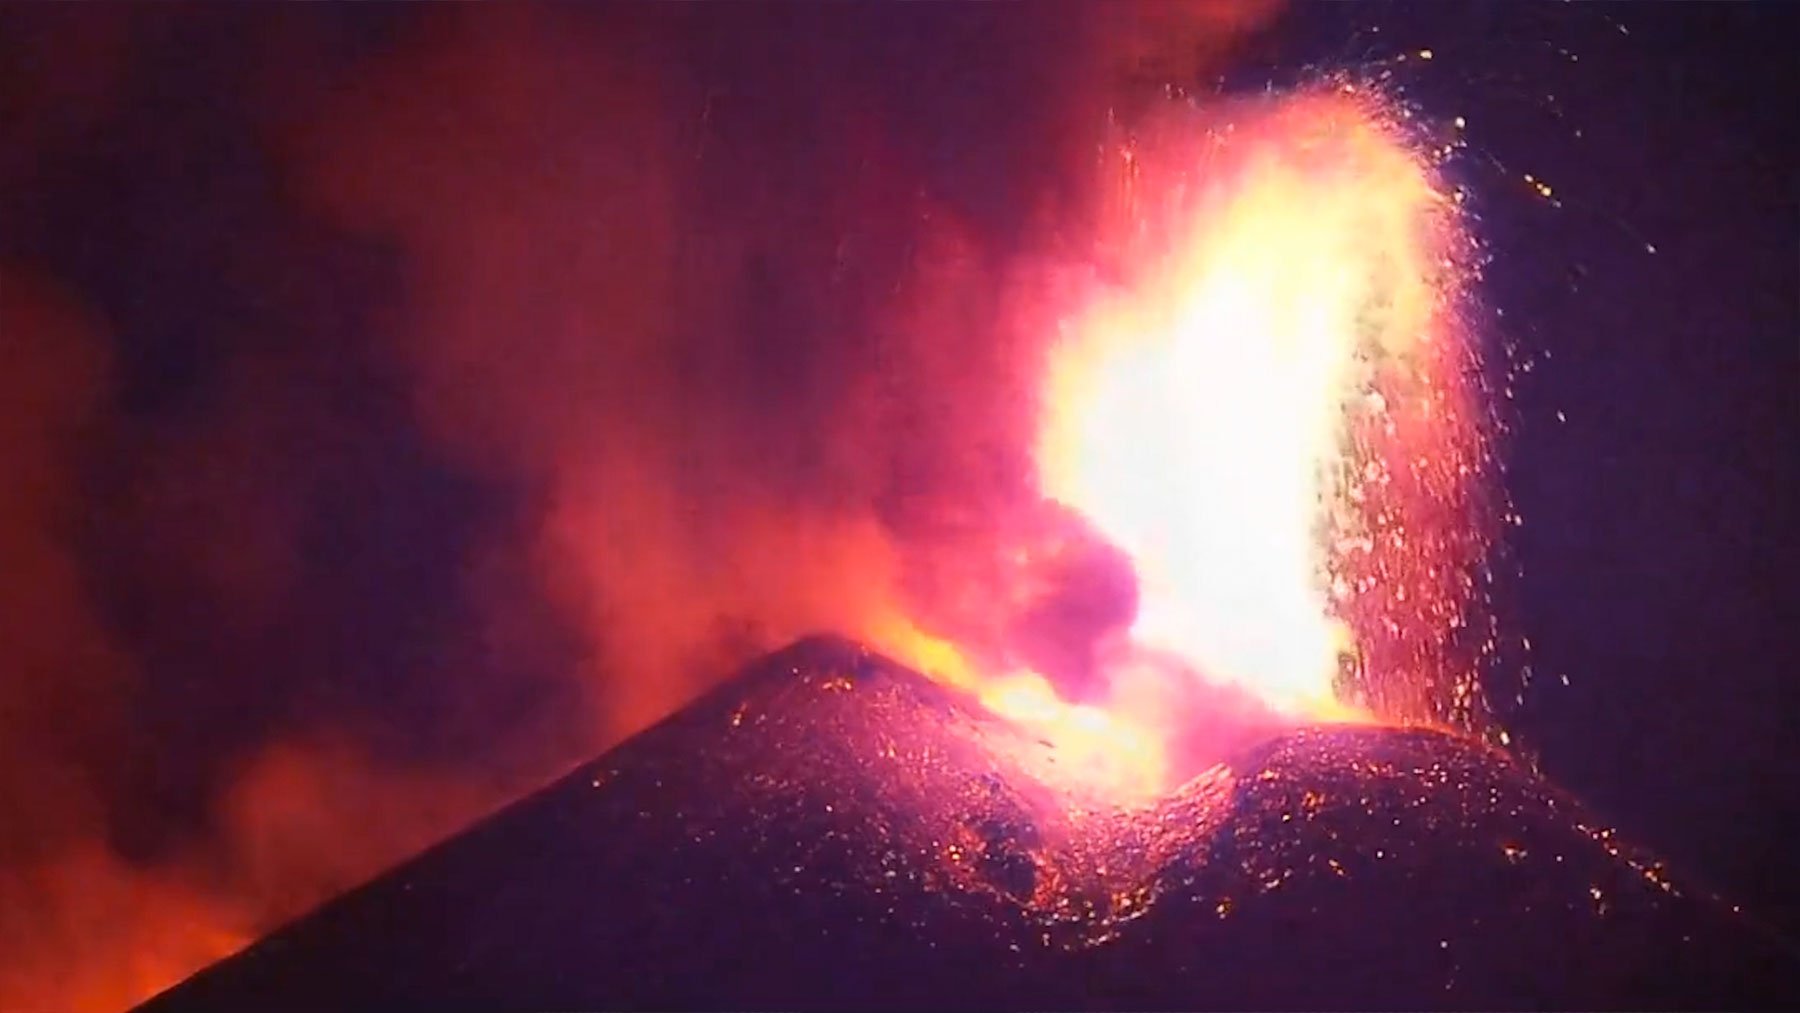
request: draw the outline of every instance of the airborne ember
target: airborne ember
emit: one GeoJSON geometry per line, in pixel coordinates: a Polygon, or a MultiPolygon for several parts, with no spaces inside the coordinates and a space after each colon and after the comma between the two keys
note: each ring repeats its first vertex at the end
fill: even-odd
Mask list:
{"type": "Polygon", "coordinates": [[[612,1007],[716,985],[715,1007],[807,982],[945,1005],[929,969],[1053,1008],[1101,968],[1118,1005],[1254,1004],[1274,980],[1300,1005],[1381,1005],[1388,980],[1490,1006],[1661,994],[1646,959],[1708,996],[1713,951],[1681,943],[1695,916],[1743,929],[1536,778],[1540,769],[1671,860],[1800,924],[1780,812],[1800,790],[1789,750],[1791,405],[1793,316],[1787,108],[1781,6],[1316,5],[1284,11],[1274,0],[1113,0],[1039,5],[0,5],[0,824],[0,1009],[113,1013],[248,945],[255,966],[296,938],[339,946],[333,961],[281,960],[294,991],[388,981],[396,999],[612,1007]],[[718,965],[783,932],[794,946],[729,991],[718,965]],[[1268,938],[1298,924],[1317,943],[1313,979],[1268,938]],[[1218,991],[1217,953],[1243,957],[1242,992],[1218,991]],[[1601,950],[1623,961],[1614,991],[1582,965],[1601,950]],[[630,954],[668,959],[658,982],[634,982],[630,954]],[[1472,950],[1518,956],[1474,983],[1472,950]],[[1548,911],[1598,947],[1568,948],[1548,911]],[[398,866],[360,901],[328,902],[398,866]],[[526,795],[523,819],[482,819],[526,795]],[[1377,921],[1411,940],[1383,951],[1377,921]]]}
{"type": "Polygon", "coordinates": [[[478,1004],[543,1008],[897,1009],[953,1002],[970,1008],[1187,1009],[1621,1008],[1781,1002],[1793,995],[1794,955],[1710,898],[1688,891],[1503,752],[1435,730],[1356,727],[1299,730],[1243,752],[1150,804],[1122,808],[1086,797],[1055,773],[1056,753],[944,687],[840,639],[812,638],[762,659],[720,689],[553,785],[152,1001],[143,1013],[478,1004]]]}
{"type": "Polygon", "coordinates": [[[1041,490],[1125,558],[1063,577],[1100,585],[1123,564],[1132,572],[1108,625],[1062,617],[1061,633],[1089,637],[1084,651],[1058,668],[1006,673],[996,682],[962,671],[992,707],[1039,729],[1048,740],[1110,757],[1105,765],[1140,789],[1165,790],[1270,728],[1299,721],[1371,720],[1478,728],[1473,692],[1478,658],[1462,647],[1479,606],[1475,574],[1484,547],[1489,438],[1473,379],[1480,362],[1466,311],[1477,264],[1455,197],[1396,102],[1370,87],[1342,80],[1300,92],[1197,106],[1172,100],[1116,134],[1095,170],[1100,220],[1087,256],[1061,268],[1056,304],[1041,314],[1057,328],[1048,353],[1036,457],[1041,490]],[[1045,678],[1076,703],[1062,703],[1036,679],[1045,678]]]}

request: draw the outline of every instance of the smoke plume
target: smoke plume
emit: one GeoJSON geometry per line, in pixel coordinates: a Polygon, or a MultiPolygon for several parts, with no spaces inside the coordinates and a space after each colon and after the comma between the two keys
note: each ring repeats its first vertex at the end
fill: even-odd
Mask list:
{"type": "MultiPolygon", "coordinates": [[[[1079,240],[1083,179],[1109,119],[1164,83],[1192,80],[1270,13],[1264,2],[1054,7],[482,8],[267,10],[147,19],[128,11],[7,12],[0,194],[0,461],[12,485],[0,506],[0,1007],[107,1010],[146,996],[673,710],[749,656],[816,629],[856,635],[905,654],[918,628],[997,646],[1029,619],[992,603],[1017,581],[1006,531],[1060,530],[1031,491],[1032,394],[1043,339],[1026,252],[1079,240]]],[[[1071,606],[1103,626],[1115,605],[1074,595],[1071,606]]]]}

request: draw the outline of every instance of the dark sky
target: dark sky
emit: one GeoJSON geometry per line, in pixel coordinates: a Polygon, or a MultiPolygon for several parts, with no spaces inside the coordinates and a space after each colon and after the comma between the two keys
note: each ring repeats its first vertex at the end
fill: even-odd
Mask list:
{"type": "MultiPolygon", "coordinates": [[[[917,352],[871,403],[853,379],[890,360],[889,331],[983,320],[977,284],[943,306],[919,295],[944,263],[967,282],[1026,246],[1079,151],[1101,69],[1071,8],[1028,19],[1007,6],[687,8],[653,17],[589,10],[554,32],[527,17],[464,21],[441,7],[0,8],[0,346],[19,367],[0,386],[14,416],[1,459],[18,491],[5,521],[3,724],[7,803],[28,820],[0,833],[0,861],[18,869],[95,834],[128,866],[155,867],[192,853],[230,824],[230,788],[271,742],[353,741],[359,762],[472,776],[483,804],[542,780],[631,721],[677,702],[707,675],[661,695],[569,676],[586,665],[651,657],[673,623],[736,615],[765,589],[690,576],[712,550],[751,576],[776,571],[734,539],[796,503],[833,518],[986,475],[1014,420],[958,415],[943,378],[984,375],[979,342],[950,342],[973,366],[917,352]],[[561,564],[541,558],[572,505],[614,504],[596,550],[627,560],[661,533],[697,547],[645,564],[655,579],[602,578],[599,649],[569,619],[561,564]],[[616,477],[648,442],[676,476],[665,499],[636,499],[616,477]],[[642,606],[697,586],[720,597],[703,608],[642,606]],[[749,459],[763,469],[750,496],[735,484],[749,459]]],[[[1403,93],[1432,117],[1466,116],[1470,149],[1452,170],[1476,192],[1494,346],[1533,366],[1512,384],[1507,488],[1522,517],[1500,606],[1509,631],[1531,640],[1532,685],[1509,720],[1547,772],[1635,837],[1792,929],[1800,929],[1800,875],[1781,857],[1800,808],[1800,767],[1789,730],[1800,625],[1793,589],[1800,356],[1800,257],[1788,4],[1533,5],[1296,5],[1220,65],[1231,88],[1304,78],[1307,68],[1390,67],[1403,93]],[[1538,198],[1524,174],[1553,185],[1559,206],[1538,198]]]]}
{"type": "Polygon", "coordinates": [[[1431,106],[1468,116],[1472,147],[1505,167],[1470,165],[1468,177],[1482,194],[1480,230],[1492,252],[1487,298],[1506,315],[1497,327],[1538,365],[1516,383],[1508,486],[1525,523],[1512,540],[1523,575],[1513,592],[1511,626],[1532,639],[1536,684],[1516,725],[1541,752],[1545,769],[1631,833],[1793,927],[1800,905],[1796,877],[1777,859],[1800,802],[1792,728],[1797,640],[1793,528],[1800,463],[1793,441],[1800,402],[1800,214],[1796,186],[1793,72],[1777,50],[1794,29],[1792,12],[1743,4],[1551,7],[1487,4],[1437,14],[1421,6],[1384,21],[1384,36],[1403,32],[1439,57],[1412,93],[1431,106]],[[1548,209],[1515,180],[1526,172],[1550,183],[1563,206],[1548,209]]]}

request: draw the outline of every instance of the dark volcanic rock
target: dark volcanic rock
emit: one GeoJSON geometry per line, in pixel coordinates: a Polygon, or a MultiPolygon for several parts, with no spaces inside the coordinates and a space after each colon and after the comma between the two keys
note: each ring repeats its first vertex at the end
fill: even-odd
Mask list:
{"type": "Polygon", "coordinates": [[[551,1008],[1635,1008],[1791,1006],[1800,1001],[1794,952],[1715,901],[1676,887],[1658,867],[1618,843],[1571,801],[1496,752],[1446,735],[1416,730],[1329,728],[1297,732],[1201,777],[1155,807],[1123,811],[1084,803],[1035,776],[1055,760],[1041,746],[920,676],[840,641],[813,640],[766,659],[730,684],[563,780],[151,1001],[144,1010],[551,1008]]]}

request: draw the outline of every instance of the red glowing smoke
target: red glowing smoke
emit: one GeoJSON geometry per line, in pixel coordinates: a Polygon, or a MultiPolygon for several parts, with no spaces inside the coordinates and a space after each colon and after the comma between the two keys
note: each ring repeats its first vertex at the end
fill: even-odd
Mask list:
{"type": "MultiPolygon", "coordinates": [[[[0,720],[8,830],[0,860],[0,1006],[112,1010],[142,997],[679,705],[742,658],[811,629],[834,628],[931,661],[927,628],[1005,644],[1044,614],[1105,628],[1116,605],[1054,588],[1013,612],[992,605],[1016,577],[999,532],[1038,509],[1030,447],[1041,336],[1017,281],[1018,255],[1091,216],[1081,182],[1111,109],[1216,59],[1269,5],[1200,3],[935,12],[834,11],[803,27],[768,11],[514,8],[365,14],[244,11],[213,19],[106,11],[8,12],[0,167],[8,245],[26,258],[0,277],[0,335],[8,360],[0,456],[15,484],[0,518],[6,629],[0,720]],[[972,75],[951,109],[918,107],[899,80],[972,75]],[[393,596],[444,599],[403,624],[365,618],[409,613],[393,596]],[[472,517],[455,537],[439,533],[453,507],[472,517]],[[986,143],[942,167],[955,139],[986,143]]],[[[1066,657],[1082,648],[1038,639],[1026,654],[1066,657]]]]}

